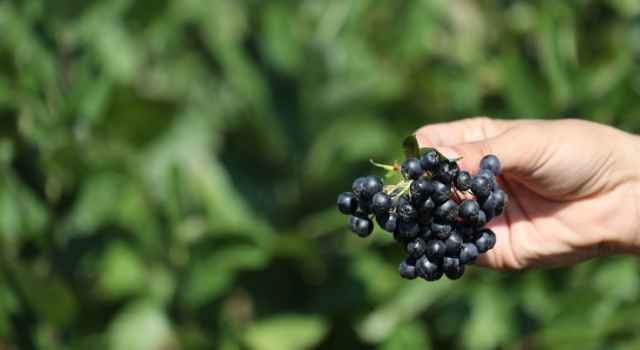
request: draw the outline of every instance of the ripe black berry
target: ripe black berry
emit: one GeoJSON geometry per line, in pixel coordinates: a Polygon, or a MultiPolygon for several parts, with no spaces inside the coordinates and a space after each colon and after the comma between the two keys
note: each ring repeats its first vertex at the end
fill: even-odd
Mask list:
{"type": "Polygon", "coordinates": [[[404,202],[398,206],[397,211],[399,218],[403,221],[411,221],[417,219],[418,215],[418,212],[416,208],[411,202],[407,201],[408,202],[404,202]]]}
{"type": "Polygon", "coordinates": [[[444,203],[450,198],[451,194],[451,187],[437,180],[432,182],[432,193],[431,198],[434,202],[436,204],[444,203]]]}
{"type": "Polygon", "coordinates": [[[384,230],[389,232],[393,232],[396,230],[398,221],[397,218],[397,214],[393,212],[389,213],[387,213],[377,216],[376,215],[376,220],[379,226],[384,230]]]}
{"type": "Polygon", "coordinates": [[[468,223],[463,223],[465,224],[461,224],[456,227],[456,232],[462,236],[463,242],[472,238],[474,234],[474,228],[468,223]]]}
{"type": "Polygon", "coordinates": [[[472,243],[463,243],[460,251],[458,255],[462,264],[467,265],[474,265],[477,261],[478,254],[478,250],[476,246],[472,243]]]}
{"type": "Polygon", "coordinates": [[[442,258],[441,269],[445,271],[457,269],[460,264],[458,256],[454,254],[450,255],[446,255],[442,258]]]}
{"type": "Polygon", "coordinates": [[[490,243],[489,239],[489,235],[484,233],[482,229],[475,234],[473,238],[475,242],[473,242],[477,249],[479,253],[483,253],[487,252],[490,248],[489,247],[490,243]]]}
{"type": "Polygon", "coordinates": [[[413,221],[401,221],[398,226],[400,231],[404,237],[411,238],[413,238],[417,236],[420,231],[420,228],[417,222],[413,221]]]}
{"type": "Polygon", "coordinates": [[[499,159],[494,155],[488,155],[484,157],[483,157],[480,162],[480,168],[483,169],[490,170],[494,175],[498,175],[500,171],[501,165],[499,159]]]}
{"type": "Polygon", "coordinates": [[[427,171],[431,171],[435,170],[438,165],[440,164],[440,160],[439,156],[436,151],[432,150],[425,152],[422,156],[420,160],[420,164],[422,168],[423,169],[427,171]]]}
{"type": "Polygon", "coordinates": [[[378,177],[374,175],[370,175],[363,180],[362,187],[361,197],[365,199],[369,199],[373,197],[377,193],[383,191],[383,184],[382,180],[378,177]]]}
{"type": "Polygon", "coordinates": [[[420,238],[415,238],[413,241],[408,244],[407,245],[406,249],[410,256],[415,257],[413,258],[418,258],[424,254],[425,254],[426,248],[426,244],[424,240],[420,238]]]}
{"type": "Polygon", "coordinates": [[[414,180],[418,178],[422,174],[423,170],[421,167],[420,162],[417,158],[408,158],[401,164],[401,173],[404,178],[414,180]]]}
{"type": "Polygon", "coordinates": [[[472,200],[465,200],[460,203],[459,209],[459,214],[463,221],[471,222],[477,220],[478,214],[480,210],[480,206],[476,201],[472,200]]]}
{"type": "Polygon", "coordinates": [[[361,198],[361,194],[363,189],[363,185],[365,178],[363,177],[362,177],[355,179],[352,185],[352,190],[357,199],[361,198]]]}
{"type": "Polygon", "coordinates": [[[499,189],[493,193],[496,201],[496,208],[504,208],[506,205],[508,201],[508,197],[505,192],[499,189]]]}
{"type": "Polygon", "coordinates": [[[475,222],[473,222],[473,223],[476,228],[480,228],[484,227],[487,223],[488,222],[486,214],[484,211],[480,210],[478,214],[478,216],[475,222]]]}
{"type": "Polygon", "coordinates": [[[482,211],[486,213],[490,212],[495,210],[497,206],[497,201],[495,196],[493,192],[490,192],[488,196],[484,197],[478,197],[477,201],[482,211]]]}
{"type": "Polygon", "coordinates": [[[437,168],[437,174],[439,181],[443,182],[448,184],[452,182],[458,175],[460,171],[458,164],[455,162],[442,162],[437,168]]]}
{"type": "Polygon", "coordinates": [[[484,176],[480,176],[476,175],[473,179],[471,185],[471,191],[478,197],[484,197],[488,196],[492,189],[492,182],[488,177],[484,176]]]}
{"type": "Polygon", "coordinates": [[[464,264],[460,263],[458,267],[454,269],[452,269],[445,271],[445,276],[451,280],[456,280],[460,278],[464,273],[465,272],[465,268],[464,264]]]}
{"type": "Polygon", "coordinates": [[[448,255],[457,254],[460,250],[462,246],[463,242],[463,238],[462,237],[458,232],[454,230],[444,242],[446,250],[445,249],[445,254],[448,255]]]}
{"type": "Polygon", "coordinates": [[[437,260],[443,257],[446,251],[446,247],[444,243],[441,241],[436,239],[432,239],[428,243],[427,242],[425,255],[431,260],[437,260]]]}
{"type": "Polygon", "coordinates": [[[439,270],[439,266],[436,260],[429,259],[425,254],[417,260],[415,265],[418,276],[425,278],[435,278],[439,270]]]}
{"type": "Polygon", "coordinates": [[[388,212],[391,207],[392,202],[388,194],[384,192],[377,192],[373,197],[370,202],[370,209],[373,214],[377,215],[381,215],[388,212]]]}
{"type": "Polygon", "coordinates": [[[410,256],[406,258],[400,263],[399,268],[399,273],[401,277],[407,279],[412,280],[418,277],[416,271],[415,265],[416,263],[416,259],[410,256]]]}
{"type": "Polygon", "coordinates": [[[447,239],[452,231],[452,227],[450,223],[442,221],[434,221],[431,225],[431,232],[432,236],[438,239],[443,241],[447,239]]]}
{"type": "Polygon", "coordinates": [[[417,202],[429,198],[431,191],[431,183],[424,177],[419,177],[411,183],[409,187],[412,201],[417,202]]]}
{"type": "Polygon", "coordinates": [[[365,213],[366,215],[370,215],[371,214],[370,201],[366,199],[362,199],[362,198],[358,200],[358,205],[361,211],[365,213]]]}
{"type": "Polygon", "coordinates": [[[430,197],[426,199],[418,202],[417,206],[419,213],[432,213],[435,207],[435,204],[431,198],[430,197]]]}
{"type": "Polygon", "coordinates": [[[472,177],[470,173],[466,171],[460,171],[458,175],[454,180],[454,183],[456,188],[461,191],[466,191],[470,189],[471,185],[472,177]]]}
{"type": "Polygon", "coordinates": [[[365,238],[363,237],[368,237],[371,233],[373,229],[373,222],[362,212],[354,212],[350,217],[348,222],[350,230],[355,233],[359,236],[365,238]]]}
{"type": "Polygon", "coordinates": [[[351,214],[356,211],[358,206],[356,196],[351,192],[344,192],[338,196],[337,203],[339,211],[344,214],[351,214]]]}
{"type": "Polygon", "coordinates": [[[435,214],[437,218],[448,221],[453,221],[457,218],[458,214],[458,205],[452,200],[450,199],[435,208],[435,214]]]}
{"type": "Polygon", "coordinates": [[[432,240],[432,235],[430,225],[420,225],[420,232],[418,233],[418,237],[423,239],[425,242],[430,240],[431,238],[432,240]]]}

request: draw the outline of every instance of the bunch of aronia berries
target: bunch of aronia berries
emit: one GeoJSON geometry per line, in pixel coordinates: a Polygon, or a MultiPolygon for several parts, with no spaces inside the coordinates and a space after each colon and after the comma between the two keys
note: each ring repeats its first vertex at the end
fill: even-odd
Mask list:
{"type": "Polygon", "coordinates": [[[479,254],[487,252],[494,247],[496,240],[494,232],[484,226],[491,220],[504,212],[508,197],[498,186],[496,178],[500,171],[500,160],[494,155],[487,155],[480,162],[478,171],[473,175],[467,171],[462,171],[457,163],[458,159],[448,159],[433,148],[424,148],[414,154],[420,157],[409,157],[401,165],[387,166],[391,173],[399,170],[404,179],[395,185],[385,185],[379,176],[372,175],[356,179],[353,183],[353,191],[340,194],[337,201],[339,212],[350,216],[348,221],[349,229],[362,238],[372,234],[374,217],[380,228],[393,234],[393,238],[402,245],[408,256],[399,265],[399,276],[408,279],[422,278],[428,281],[438,280],[444,275],[453,280],[459,279],[465,272],[465,265],[475,265],[479,254]]]}

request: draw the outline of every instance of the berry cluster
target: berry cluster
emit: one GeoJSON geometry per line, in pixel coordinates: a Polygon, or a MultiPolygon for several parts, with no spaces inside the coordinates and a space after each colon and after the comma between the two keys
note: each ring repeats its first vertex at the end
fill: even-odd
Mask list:
{"type": "Polygon", "coordinates": [[[400,167],[393,168],[400,171],[404,179],[396,185],[384,185],[382,179],[374,175],[356,179],[353,183],[353,191],[340,194],[337,201],[339,211],[350,216],[348,222],[350,230],[362,237],[367,237],[373,232],[373,216],[381,229],[393,233],[393,238],[404,247],[408,255],[399,265],[399,276],[408,279],[422,278],[428,281],[435,281],[445,275],[452,280],[460,278],[465,271],[465,266],[475,264],[479,253],[484,253],[493,248],[496,242],[494,231],[484,227],[490,220],[503,212],[507,202],[507,195],[498,188],[496,177],[500,171],[500,162],[495,155],[486,155],[479,164],[480,170],[473,176],[468,171],[461,171],[455,159],[447,159],[434,149],[426,149],[420,156],[407,158],[400,167]]]}

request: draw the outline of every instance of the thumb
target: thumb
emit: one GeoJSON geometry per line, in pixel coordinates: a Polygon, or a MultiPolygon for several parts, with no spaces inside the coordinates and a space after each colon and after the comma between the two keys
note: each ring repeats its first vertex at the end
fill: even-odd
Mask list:
{"type": "Polygon", "coordinates": [[[457,162],[461,169],[475,174],[479,169],[479,165],[482,158],[493,153],[500,160],[501,166],[501,173],[514,173],[523,174],[531,171],[531,168],[535,162],[533,159],[527,159],[524,155],[535,156],[540,156],[539,145],[532,136],[536,134],[527,129],[523,126],[515,126],[502,134],[483,140],[446,146],[432,146],[449,159],[462,158],[457,162]]]}

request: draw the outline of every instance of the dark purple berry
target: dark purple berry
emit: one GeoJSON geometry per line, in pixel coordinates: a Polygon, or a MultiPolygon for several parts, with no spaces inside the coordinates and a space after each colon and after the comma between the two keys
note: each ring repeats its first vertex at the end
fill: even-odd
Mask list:
{"type": "Polygon", "coordinates": [[[476,201],[472,200],[465,200],[460,203],[459,209],[459,214],[463,221],[467,221],[469,222],[476,221],[480,210],[480,206],[476,201]]]}
{"type": "Polygon", "coordinates": [[[406,247],[406,245],[412,241],[412,238],[406,237],[398,228],[397,230],[393,232],[393,238],[399,243],[406,247]]]}
{"type": "Polygon", "coordinates": [[[427,171],[432,171],[436,169],[436,168],[440,163],[440,159],[438,154],[435,150],[431,150],[426,152],[422,155],[420,162],[422,169],[426,170],[427,171]]]}
{"type": "Polygon", "coordinates": [[[492,189],[492,182],[488,177],[480,175],[480,176],[477,175],[473,178],[471,186],[471,190],[476,197],[485,197],[489,195],[492,189]]]}
{"type": "Polygon", "coordinates": [[[431,275],[423,276],[419,276],[422,278],[427,281],[431,282],[439,280],[444,274],[444,272],[439,266],[435,274],[431,275]]]}
{"type": "Polygon", "coordinates": [[[415,265],[416,261],[416,259],[410,256],[406,258],[400,263],[399,268],[399,273],[401,277],[407,279],[412,280],[418,277],[416,271],[415,265]]]}
{"type": "Polygon", "coordinates": [[[373,222],[362,212],[355,212],[350,216],[348,221],[350,230],[355,233],[359,236],[365,238],[363,237],[368,237],[371,233],[373,229],[373,222]]]}
{"type": "Polygon", "coordinates": [[[491,190],[494,191],[498,190],[498,183],[497,183],[495,175],[489,170],[484,169],[486,170],[481,170],[475,175],[478,176],[483,176],[487,178],[491,183],[491,190]]]}
{"type": "Polygon", "coordinates": [[[370,201],[365,199],[362,199],[362,198],[358,200],[358,205],[361,211],[365,213],[366,215],[370,215],[372,212],[371,213],[370,201]]]}
{"type": "Polygon", "coordinates": [[[418,212],[416,208],[411,202],[407,201],[402,203],[398,206],[397,211],[398,215],[402,222],[403,221],[412,221],[418,218],[418,212]]]}
{"type": "Polygon", "coordinates": [[[393,232],[396,230],[398,221],[397,218],[397,214],[393,212],[389,213],[387,213],[377,216],[376,215],[376,220],[379,226],[384,230],[389,232],[393,232]]]}
{"type": "Polygon", "coordinates": [[[441,267],[443,271],[445,271],[457,269],[460,264],[458,256],[454,254],[455,255],[446,255],[442,258],[441,267]]]}
{"type": "Polygon", "coordinates": [[[354,194],[358,199],[361,198],[361,194],[363,189],[363,185],[365,178],[363,177],[362,177],[355,179],[352,185],[352,189],[354,194]]]}
{"type": "Polygon", "coordinates": [[[490,192],[488,196],[484,197],[478,197],[477,200],[481,210],[485,212],[485,214],[491,211],[494,211],[497,206],[497,201],[495,196],[493,192],[490,192]]]}
{"type": "Polygon", "coordinates": [[[466,191],[470,189],[471,185],[472,177],[470,173],[466,171],[460,171],[458,175],[454,180],[454,183],[456,188],[461,191],[466,191]]]}
{"type": "Polygon", "coordinates": [[[420,231],[420,228],[417,222],[413,221],[401,221],[398,226],[400,231],[404,237],[411,238],[413,238],[417,236],[420,231]]]}
{"type": "Polygon", "coordinates": [[[459,209],[457,204],[451,199],[448,200],[441,204],[435,208],[435,212],[436,218],[439,218],[443,220],[449,221],[453,221],[457,219],[459,209]]]}
{"type": "Polygon", "coordinates": [[[418,178],[422,174],[423,170],[421,167],[420,162],[417,158],[408,158],[401,164],[401,173],[404,178],[414,180],[418,178]]]}
{"type": "Polygon", "coordinates": [[[407,244],[407,245],[406,249],[410,256],[415,257],[413,258],[418,258],[424,254],[425,254],[426,248],[426,244],[424,240],[420,238],[415,238],[414,240],[407,244]]]}
{"type": "Polygon", "coordinates": [[[480,162],[480,167],[481,169],[485,169],[490,171],[495,175],[497,176],[500,172],[501,166],[499,159],[494,155],[488,155],[484,157],[483,157],[480,162]]]}
{"type": "Polygon", "coordinates": [[[439,266],[437,260],[433,260],[429,258],[425,255],[423,255],[417,260],[415,265],[418,276],[425,278],[434,278],[438,275],[439,266]]]}
{"type": "Polygon", "coordinates": [[[432,192],[431,199],[437,204],[443,203],[450,199],[451,193],[451,187],[437,180],[432,182],[432,192]]]}
{"type": "Polygon", "coordinates": [[[384,192],[377,192],[373,197],[370,202],[370,209],[373,214],[377,215],[381,215],[389,212],[392,202],[388,194],[384,192]]]}
{"type": "Polygon", "coordinates": [[[445,271],[445,274],[447,278],[451,280],[455,280],[459,279],[463,275],[465,271],[465,265],[460,263],[458,267],[455,269],[453,269],[445,271]]]}
{"type": "Polygon", "coordinates": [[[460,171],[458,164],[455,162],[443,162],[438,166],[437,171],[438,180],[449,185],[458,175],[460,171]]]}
{"type": "Polygon", "coordinates": [[[478,250],[476,246],[472,243],[463,243],[460,251],[458,254],[460,261],[463,265],[472,265],[476,264],[478,255],[478,250]]]}
{"type": "Polygon", "coordinates": [[[378,177],[374,175],[370,175],[363,180],[362,187],[361,198],[368,199],[372,198],[375,194],[383,190],[383,184],[382,180],[378,177]]]}
{"type": "Polygon", "coordinates": [[[463,242],[463,238],[462,237],[458,232],[454,230],[444,242],[446,250],[445,249],[445,254],[448,255],[457,254],[460,250],[462,246],[463,242]]]}
{"type": "Polygon", "coordinates": [[[435,238],[443,241],[447,239],[451,233],[452,229],[452,227],[450,223],[441,221],[434,221],[431,225],[431,235],[435,238]]]}
{"type": "Polygon", "coordinates": [[[426,251],[425,253],[427,257],[431,260],[437,260],[441,258],[445,255],[446,247],[444,243],[441,240],[433,239],[427,243],[426,247],[426,251]]]}
{"type": "Polygon", "coordinates": [[[338,196],[337,203],[339,211],[344,214],[350,214],[354,213],[357,209],[358,205],[357,204],[357,199],[355,195],[351,192],[344,192],[338,196]]]}
{"type": "Polygon", "coordinates": [[[496,208],[504,208],[507,204],[508,200],[508,196],[505,192],[501,190],[498,190],[494,192],[494,196],[496,201],[496,208]]]}
{"type": "Polygon", "coordinates": [[[488,222],[486,214],[484,211],[480,210],[478,214],[477,220],[474,223],[473,221],[473,225],[477,228],[481,228],[484,227],[487,223],[488,222]]]}
{"type": "Polygon", "coordinates": [[[473,243],[476,247],[479,253],[486,253],[490,248],[489,249],[490,244],[489,235],[484,233],[485,232],[482,231],[486,229],[481,229],[475,234],[473,239],[474,239],[473,243]]]}
{"type": "Polygon", "coordinates": [[[420,232],[418,233],[418,237],[424,240],[425,242],[430,240],[432,239],[432,235],[430,225],[420,225],[420,232]]]}
{"type": "Polygon", "coordinates": [[[418,202],[417,204],[417,208],[420,214],[421,213],[432,213],[435,207],[435,204],[431,198],[430,197],[426,199],[418,202]]]}
{"type": "Polygon", "coordinates": [[[430,197],[431,191],[431,183],[424,177],[420,177],[411,183],[409,188],[411,196],[411,200],[414,202],[418,202],[426,199],[430,197]]]}

